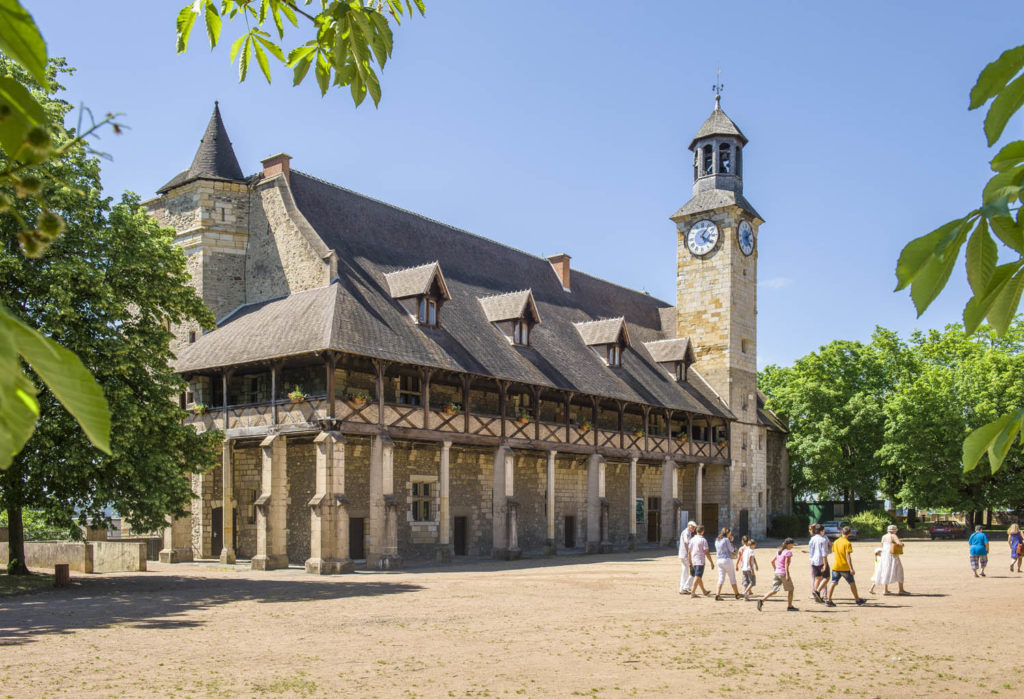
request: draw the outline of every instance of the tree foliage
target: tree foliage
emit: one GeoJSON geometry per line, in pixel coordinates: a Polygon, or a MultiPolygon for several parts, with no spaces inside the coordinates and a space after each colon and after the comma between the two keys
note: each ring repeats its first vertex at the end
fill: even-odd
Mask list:
{"type": "Polygon", "coordinates": [[[392,55],[394,39],[390,21],[399,24],[406,13],[411,17],[416,10],[423,16],[425,9],[424,0],[285,0],[196,0],[182,8],[177,17],[177,49],[180,54],[187,50],[192,31],[198,19],[204,24],[211,50],[220,40],[224,23],[237,20],[245,22],[247,30],[233,41],[230,54],[231,62],[238,61],[239,82],[246,80],[251,62],[255,61],[268,84],[271,80],[270,57],[293,69],[293,86],[302,83],[311,70],[322,95],[326,94],[331,86],[348,86],[354,103],[360,106],[368,93],[376,106],[381,98],[381,89],[375,66],[381,70],[392,55]],[[312,30],[314,37],[288,48],[282,44],[289,26],[305,32],[300,23],[312,30]]]}
{"type": "Polygon", "coordinates": [[[965,511],[1001,507],[1017,507],[1024,503],[1024,461],[1016,454],[1009,455],[1002,470],[964,471],[961,446],[965,436],[1004,412],[1011,414],[1024,406],[1024,322],[1016,321],[1001,335],[988,327],[970,336],[957,324],[943,330],[915,334],[906,342],[888,330],[877,328],[869,344],[837,340],[796,361],[792,368],[768,367],[760,374],[759,385],[769,397],[768,405],[788,422],[792,483],[795,494],[835,497],[851,491],[863,499],[873,499],[878,491],[905,507],[965,511]]]}
{"type": "MultiPolygon", "coordinates": [[[[966,274],[972,294],[963,311],[964,326],[968,334],[974,333],[985,319],[998,334],[1006,333],[1018,311],[1024,289],[1024,219],[1021,215],[1021,202],[1024,197],[1024,140],[1015,140],[1003,146],[989,163],[994,174],[983,189],[980,207],[906,244],[896,266],[897,292],[910,285],[910,293],[919,317],[944,288],[965,245],[966,274]],[[1008,253],[1008,260],[1001,261],[1001,253],[1008,253]]],[[[993,146],[999,141],[1010,118],[1024,106],[1024,49],[1023,45],[1008,50],[983,69],[971,91],[969,109],[978,109],[989,103],[984,125],[988,146],[993,146]]],[[[1016,439],[1024,446],[1024,409],[1002,414],[971,432],[962,443],[963,468],[972,470],[986,452],[993,471],[998,471],[1016,439]]]]}
{"type": "MultiPolygon", "coordinates": [[[[94,448],[57,399],[57,393],[45,387],[36,363],[29,374],[41,408],[36,431],[8,469],[0,475],[0,503],[11,512],[12,527],[17,527],[22,507],[41,508],[54,526],[69,526],[72,521],[104,521],[112,508],[129,518],[137,529],[159,529],[167,513],[182,514],[191,494],[187,475],[214,465],[217,434],[200,435],[181,422],[185,414],[174,399],[186,386],[171,368],[170,326],[193,318],[208,328],[214,320],[188,282],[184,256],[173,243],[173,230],[160,228],[141,206],[136,194],[126,194],[117,205],[100,196],[99,161],[79,148],[52,164],[57,178],[45,183],[43,195],[66,223],[66,229],[41,258],[28,258],[19,252],[17,221],[9,217],[0,220],[0,301],[24,325],[56,340],[76,354],[97,380],[111,408],[113,428],[109,456],[94,448]]],[[[70,106],[43,92],[39,98],[58,123],[70,106]]],[[[33,201],[17,202],[25,215],[32,215],[33,201]]],[[[12,561],[14,556],[15,535],[12,531],[12,561]]],[[[58,88],[51,74],[50,89],[58,88]]],[[[11,67],[1,62],[0,73],[11,67]]]]}

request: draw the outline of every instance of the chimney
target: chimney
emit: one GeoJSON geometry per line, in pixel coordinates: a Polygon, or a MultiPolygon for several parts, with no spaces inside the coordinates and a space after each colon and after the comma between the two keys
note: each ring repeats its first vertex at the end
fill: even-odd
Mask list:
{"type": "Polygon", "coordinates": [[[272,156],[261,161],[263,168],[263,178],[270,178],[282,173],[287,181],[290,177],[290,164],[291,156],[283,153],[272,156]]]}
{"type": "Polygon", "coordinates": [[[563,253],[547,257],[560,281],[564,290],[568,291],[571,289],[570,282],[570,262],[571,258],[568,254],[563,253]]]}

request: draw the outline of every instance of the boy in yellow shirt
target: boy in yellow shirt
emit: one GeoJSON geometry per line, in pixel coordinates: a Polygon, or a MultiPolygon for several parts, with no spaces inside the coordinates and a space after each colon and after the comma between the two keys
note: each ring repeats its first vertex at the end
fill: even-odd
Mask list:
{"type": "Polygon", "coordinates": [[[857,605],[863,605],[867,601],[859,597],[854,578],[854,572],[852,560],[852,545],[848,538],[851,530],[848,525],[842,529],[842,536],[833,544],[832,553],[835,557],[832,568],[831,583],[828,590],[827,606],[832,607],[836,606],[832,599],[834,591],[840,579],[845,579],[849,584],[857,605]]]}

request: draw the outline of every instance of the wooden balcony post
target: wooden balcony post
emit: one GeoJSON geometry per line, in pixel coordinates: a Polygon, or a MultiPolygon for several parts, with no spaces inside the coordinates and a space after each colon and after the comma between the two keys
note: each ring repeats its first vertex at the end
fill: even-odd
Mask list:
{"type": "Polygon", "coordinates": [[[271,424],[274,425],[278,424],[277,393],[277,381],[278,363],[274,361],[271,365],[271,424]]]}
{"type": "Polygon", "coordinates": [[[666,408],[664,412],[666,421],[666,442],[665,453],[668,455],[673,453],[672,428],[672,411],[666,408]]]}
{"type": "Polygon", "coordinates": [[[506,439],[506,406],[507,400],[508,382],[501,380],[496,380],[498,391],[498,410],[500,417],[500,435],[501,439],[506,439]]]}
{"type": "Polygon", "coordinates": [[[420,369],[421,391],[421,398],[423,410],[423,425],[424,429],[430,429],[430,383],[433,372],[431,369],[420,369]]]}
{"type": "Polygon", "coordinates": [[[378,406],[378,426],[383,428],[385,424],[384,378],[387,366],[390,363],[383,360],[374,359],[373,363],[376,370],[376,395],[378,406]]]}
{"type": "Polygon", "coordinates": [[[649,420],[650,406],[642,405],[643,419],[643,430],[644,434],[643,439],[643,451],[648,451],[649,420]]]}
{"type": "Polygon", "coordinates": [[[689,453],[692,454],[693,452],[693,422],[691,413],[686,413],[687,429],[687,442],[689,449],[689,453]]]}
{"type": "Polygon", "coordinates": [[[333,420],[336,416],[335,381],[335,374],[337,359],[335,352],[330,351],[326,353],[326,360],[325,364],[327,373],[327,379],[326,383],[327,389],[327,417],[333,420]]]}
{"type": "Polygon", "coordinates": [[[222,373],[222,393],[223,421],[223,428],[226,432],[229,426],[228,405],[229,405],[228,396],[228,384],[230,379],[234,372],[234,368],[227,368],[222,373]]]}
{"type": "Polygon", "coordinates": [[[463,432],[468,434],[470,430],[470,393],[472,380],[469,375],[464,375],[462,378],[462,400],[464,415],[464,423],[463,432]]]}
{"type": "Polygon", "coordinates": [[[591,399],[592,405],[592,421],[593,443],[595,448],[599,446],[598,423],[599,409],[600,399],[594,395],[591,399]]]}
{"type": "Polygon", "coordinates": [[[540,419],[541,415],[540,408],[540,389],[534,385],[530,387],[531,392],[532,408],[534,423],[534,437],[538,442],[540,439],[540,419]]]}
{"type": "Polygon", "coordinates": [[[563,404],[564,408],[565,443],[571,443],[571,432],[570,409],[571,400],[574,392],[567,392],[566,391],[563,404]]]}
{"type": "Polygon", "coordinates": [[[624,441],[623,428],[625,404],[623,401],[617,401],[617,420],[618,444],[619,448],[624,448],[624,441]]]}

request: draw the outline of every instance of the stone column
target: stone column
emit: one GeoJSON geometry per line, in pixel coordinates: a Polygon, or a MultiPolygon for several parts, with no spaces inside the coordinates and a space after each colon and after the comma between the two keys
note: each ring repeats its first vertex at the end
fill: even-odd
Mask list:
{"type": "Polygon", "coordinates": [[[555,542],[555,468],[557,451],[551,450],[547,455],[546,484],[546,536],[544,550],[544,555],[555,555],[557,551],[557,546],[555,542]]]}
{"type": "Polygon", "coordinates": [[[163,548],[159,553],[159,562],[164,563],[171,563],[188,562],[193,560],[192,537],[192,525],[190,515],[179,518],[167,517],[167,526],[163,532],[163,548]]]}
{"type": "Polygon", "coordinates": [[[369,522],[370,532],[369,549],[367,553],[367,567],[383,570],[399,569],[402,564],[397,545],[397,503],[394,493],[394,443],[387,435],[379,434],[374,437],[371,445],[370,462],[370,513],[369,522]]]}
{"type": "Polygon", "coordinates": [[[286,478],[287,466],[287,456],[286,437],[279,435],[270,435],[261,442],[262,459],[261,492],[255,503],[257,512],[256,523],[257,534],[256,553],[251,562],[251,569],[256,570],[269,570],[288,567],[288,559],[286,551],[287,533],[287,499],[288,495],[286,478]]]}
{"type": "Polygon", "coordinates": [[[592,454],[588,459],[587,488],[587,522],[586,553],[596,553],[601,550],[602,536],[601,500],[604,498],[605,466],[604,458],[598,454],[592,454]]]}
{"type": "Polygon", "coordinates": [[[665,547],[672,547],[680,532],[676,530],[675,520],[675,500],[677,496],[678,482],[678,474],[675,462],[667,458],[662,464],[662,480],[660,518],[661,526],[661,545],[665,547]]]}
{"type": "Polygon", "coordinates": [[[222,537],[223,545],[219,555],[220,563],[225,565],[234,564],[236,559],[234,547],[234,519],[233,468],[233,440],[224,440],[222,447],[222,491],[223,497],[222,516],[222,537]]]}
{"type": "Polygon", "coordinates": [[[515,511],[513,473],[514,475],[514,454],[508,446],[502,445],[495,451],[493,467],[492,524],[492,557],[502,560],[511,560],[519,558],[521,554],[517,545],[517,533],[512,533],[517,524],[515,511]]]}
{"type": "MultiPolygon", "coordinates": [[[[704,464],[697,464],[695,480],[695,513],[691,514],[691,519],[707,527],[706,523],[702,522],[703,516],[702,508],[703,504],[703,476],[704,464]]],[[[714,527],[711,528],[713,532],[714,527]]]]}
{"type": "Polygon", "coordinates": [[[637,490],[637,482],[636,484],[638,456],[631,456],[629,465],[628,510],[629,514],[628,516],[629,526],[627,550],[632,551],[636,550],[637,536],[636,506],[637,490]]]}
{"type": "Polygon", "coordinates": [[[450,488],[450,450],[452,445],[452,441],[443,441],[441,445],[439,475],[439,496],[440,500],[439,511],[439,543],[437,551],[437,561],[443,563],[451,562],[453,555],[451,536],[450,488]]]}
{"type": "Polygon", "coordinates": [[[310,540],[310,557],[305,563],[305,572],[319,575],[351,572],[354,568],[348,549],[348,520],[347,501],[344,496],[345,484],[345,437],[338,431],[323,431],[314,440],[316,451],[315,493],[309,502],[311,519],[310,540]]]}

